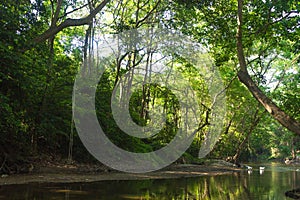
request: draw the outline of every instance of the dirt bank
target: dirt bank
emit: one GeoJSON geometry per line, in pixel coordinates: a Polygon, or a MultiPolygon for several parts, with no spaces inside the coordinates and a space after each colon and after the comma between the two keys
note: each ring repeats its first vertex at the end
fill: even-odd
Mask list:
{"type": "Polygon", "coordinates": [[[242,170],[240,168],[236,168],[232,166],[220,165],[200,165],[180,164],[178,165],[172,165],[164,169],[154,172],[140,174],[117,172],[119,171],[112,171],[104,167],[87,167],[81,166],[81,167],[70,165],[56,166],[52,166],[42,167],[27,174],[3,175],[0,178],[0,185],[17,184],[24,184],[28,183],[37,182],[43,183],[45,182],[60,183],[83,182],[89,182],[109,180],[133,180],[154,179],[175,178],[190,177],[194,177],[206,175],[218,175],[228,173],[236,173],[242,170]]]}

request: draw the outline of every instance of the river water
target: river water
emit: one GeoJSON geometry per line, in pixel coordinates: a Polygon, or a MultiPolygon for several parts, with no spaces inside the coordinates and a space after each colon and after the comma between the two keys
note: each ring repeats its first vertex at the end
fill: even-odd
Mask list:
{"type": "Polygon", "coordinates": [[[204,176],[192,178],[171,179],[151,180],[110,181],[105,181],[90,183],[69,183],[67,184],[35,183],[20,185],[14,185],[0,186],[0,199],[15,200],[45,200],[51,199],[55,200],[84,199],[98,200],[135,199],[182,200],[186,199],[197,200],[203,199],[222,200],[236,199],[245,200],[281,200],[288,199],[284,193],[289,190],[300,188],[300,171],[295,167],[275,164],[253,165],[249,164],[254,168],[251,171],[245,170],[239,173],[214,176],[204,176]],[[259,166],[265,166],[265,170],[259,170],[259,166]]]}

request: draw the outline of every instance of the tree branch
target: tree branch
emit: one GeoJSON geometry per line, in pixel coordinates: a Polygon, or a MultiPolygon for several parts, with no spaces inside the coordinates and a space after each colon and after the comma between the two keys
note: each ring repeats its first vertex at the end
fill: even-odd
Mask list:
{"type": "Polygon", "coordinates": [[[273,21],[269,20],[271,19],[269,16],[268,20],[269,21],[257,30],[254,32],[251,33],[254,34],[265,33],[269,27],[279,22],[283,21],[283,20],[288,18],[293,14],[299,14],[299,11],[295,10],[292,10],[289,12],[284,15],[284,14],[277,19],[273,21]]]}
{"type": "Polygon", "coordinates": [[[80,19],[71,19],[69,18],[57,26],[57,25],[54,26],[49,28],[49,29],[42,34],[33,39],[34,44],[35,43],[39,43],[44,41],[66,28],[74,26],[88,25],[92,19],[96,16],[96,14],[100,12],[103,8],[110,0],[104,0],[93,10],[92,10],[88,16],[80,19]]]}
{"type": "Polygon", "coordinates": [[[51,24],[52,28],[54,26],[56,26],[56,24],[59,18],[59,14],[61,9],[62,4],[62,0],[58,0],[55,12],[54,11],[53,9],[54,14],[52,20],[51,24]]]}
{"type": "Polygon", "coordinates": [[[73,13],[87,6],[89,4],[85,4],[79,7],[74,9],[74,10],[67,12],[62,16],[57,19],[61,19],[72,13],[73,13]]]}
{"type": "Polygon", "coordinates": [[[152,13],[153,15],[153,13],[157,8],[158,6],[161,2],[161,0],[159,0],[154,6],[150,12],[148,12],[146,16],[142,19],[136,22],[136,25],[137,27],[141,25],[141,23],[142,23],[149,18],[152,13]]]}

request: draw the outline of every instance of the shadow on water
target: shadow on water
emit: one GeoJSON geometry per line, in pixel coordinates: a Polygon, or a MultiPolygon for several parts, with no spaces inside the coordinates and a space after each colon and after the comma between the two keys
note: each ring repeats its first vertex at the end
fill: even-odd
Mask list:
{"type": "Polygon", "coordinates": [[[259,166],[252,165],[253,169],[251,171],[247,170],[237,173],[215,176],[205,176],[193,178],[175,179],[150,180],[118,181],[105,181],[90,183],[55,184],[47,183],[42,184],[36,183],[22,185],[9,185],[0,187],[0,199],[4,199],[15,200],[20,199],[25,200],[42,199],[58,199],[66,200],[73,199],[103,199],[107,200],[114,199],[157,199],[161,200],[180,199],[204,200],[209,199],[215,200],[224,199],[257,200],[264,199],[281,200],[290,198],[285,197],[285,192],[294,188],[300,188],[300,173],[295,168],[272,164],[266,165],[264,169],[259,169],[259,166]]]}

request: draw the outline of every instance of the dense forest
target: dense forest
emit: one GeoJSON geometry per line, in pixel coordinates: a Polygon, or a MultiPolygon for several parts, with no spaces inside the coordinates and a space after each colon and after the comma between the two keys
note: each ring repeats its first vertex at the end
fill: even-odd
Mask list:
{"type": "MultiPolygon", "coordinates": [[[[226,95],[226,115],[223,120],[220,138],[206,157],[222,159],[237,163],[250,161],[296,159],[300,154],[300,2],[293,0],[280,1],[260,0],[233,0],[227,1],[185,0],[122,0],[118,1],[96,0],[0,0],[0,67],[0,136],[0,173],[11,173],[20,171],[20,166],[46,161],[61,160],[68,162],[96,162],[83,145],[77,133],[72,112],[72,101],[74,81],[78,72],[93,73],[88,62],[92,55],[96,57],[94,49],[100,35],[116,35],[131,30],[163,27],[180,33],[205,47],[207,51],[205,55],[210,57],[221,77],[226,95]]],[[[122,76],[129,71],[138,67],[141,61],[151,66],[155,61],[155,50],[141,49],[136,48],[107,61],[105,70],[98,84],[95,101],[98,120],[107,136],[113,143],[123,149],[134,152],[149,152],[163,147],[170,142],[183,123],[181,119],[183,114],[178,99],[173,91],[158,84],[142,84],[140,88],[132,93],[128,103],[131,117],[136,124],[146,127],[151,121],[147,110],[156,106],[167,116],[158,134],[149,138],[140,138],[127,135],[119,127],[113,116],[111,106],[111,97],[122,76]]],[[[169,65],[175,66],[175,70],[188,80],[195,93],[194,101],[198,102],[200,122],[191,145],[179,160],[186,162],[198,162],[198,153],[211,124],[215,107],[209,95],[205,79],[201,74],[201,70],[178,54],[173,54],[169,65]]],[[[152,77],[147,73],[142,79],[152,77]]]]}

